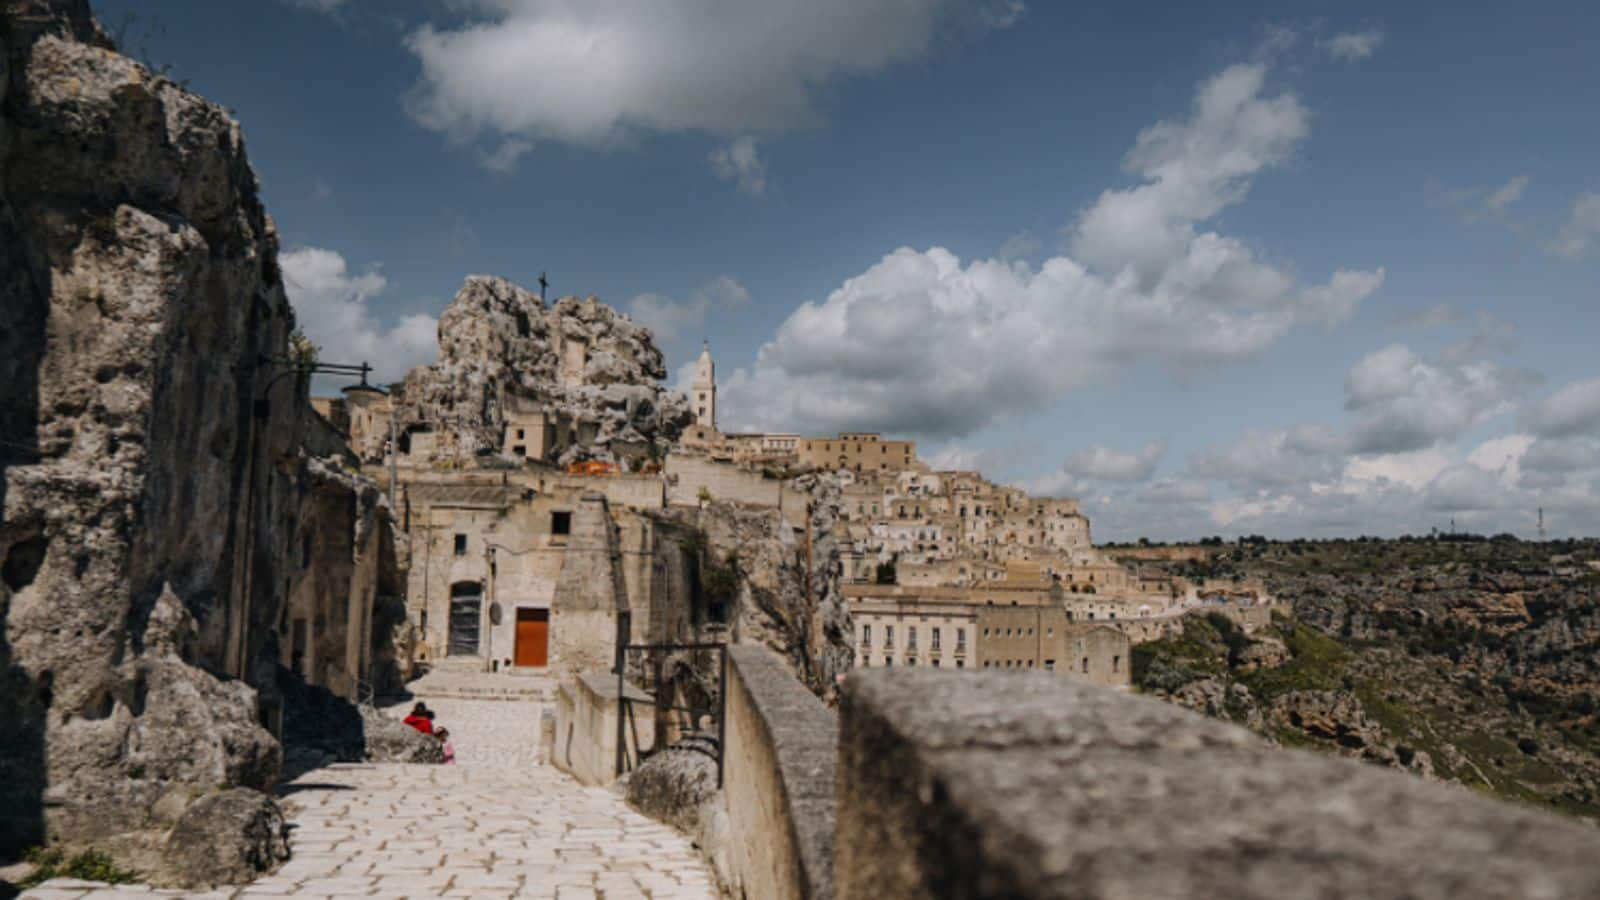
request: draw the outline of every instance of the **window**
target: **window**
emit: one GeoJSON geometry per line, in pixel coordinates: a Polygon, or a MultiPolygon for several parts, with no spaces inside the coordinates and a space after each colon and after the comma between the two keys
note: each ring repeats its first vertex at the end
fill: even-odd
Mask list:
{"type": "Polygon", "coordinates": [[[935,651],[940,650],[941,644],[941,629],[936,627],[932,629],[931,638],[931,649],[935,651]]]}
{"type": "Polygon", "coordinates": [[[867,624],[862,626],[862,647],[870,647],[871,643],[871,624],[867,624]]]}
{"type": "Polygon", "coordinates": [[[1053,672],[1055,671],[1055,661],[1052,659],[1048,659],[1044,661],[1044,667],[1046,671],[1053,672]]]}
{"type": "Polygon", "coordinates": [[[936,668],[941,666],[940,658],[936,658],[931,659],[931,665],[936,668]]]}
{"type": "Polygon", "coordinates": [[[1081,661],[1081,670],[1083,674],[1088,674],[1089,670],[1089,659],[1085,656],[1081,661]]]}
{"type": "Polygon", "coordinates": [[[964,660],[957,659],[956,662],[956,667],[959,669],[964,669],[964,660]]]}
{"type": "Polygon", "coordinates": [[[957,643],[956,647],[958,652],[964,652],[966,648],[965,632],[964,628],[958,628],[957,633],[957,643]]]}
{"type": "Polygon", "coordinates": [[[516,435],[518,439],[525,439],[525,429],[518,429],[516,435]]]}
{"type": "Polygon", "coordinates": [[[887,648],[892,648],[894,644],[894,626],[885,626],[885,637],[884,646],[887,648]]]}
{"type": "Polygon", "coordinates": [[[915,627],[908,627],[907,644],[908,651],[915,651],[917,644],[917,631],[915,627]]]}
{"type": "Polygon", "coordinates": [[[572,513],[569,511],[556,511],[551,513],[551,534],[555,536],[568,536],[571,532],[571,525],[572,513]]]}
{"type": "Polygon", "coordinates": [[[893,667],[893,658],[888,656],[884,657],[884,667],[893,667]]]}
{"type": "Polygon", "coordinates": [[[454,535],[454,556],[465,556],[467,552],[467,535],[458,533],[454,535]]]}
{"type": "Polygon", "coordinates": [[[1113,673],[1118,673],[1120,665],[1120,656],[1118,655],[1112,657],[1112,669],[1113,673]]]}

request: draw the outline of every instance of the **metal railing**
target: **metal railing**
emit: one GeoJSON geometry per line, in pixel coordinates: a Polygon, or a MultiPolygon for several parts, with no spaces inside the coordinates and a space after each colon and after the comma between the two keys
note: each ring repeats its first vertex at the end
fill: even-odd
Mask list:
{"type": "Polygon", "coordinates": [[[644,759],[665,748],[672,731],[701,732],[702,716],[714,719],[718,789],[723,786],[725,763],[727,670],[727,645],[723,643],[629,644],[619,646],[616,667],[619,709],[617,729],[616,773],[619,777],[644,759]],[[703,655],[715,655],[716,686],[714,694],[701,706],[678,704],[677,699],[676,665],[687,664],[691,670],[704,674],[703,664],[710,661],[703,655]],[[652,745],[647,751],[639,745],[635,705],[649,706],[654,723],[652,745]],[[634,684],[652,696],[648,701],[629,698],[628,693],[630,671],[637,673],[634,684]],[[630,761],[628,745],[630,733],[633,739],[634,755],[630,761]],[[681,720],[674,722],[674,714],[687,717],[687,729],[681,720]]]}

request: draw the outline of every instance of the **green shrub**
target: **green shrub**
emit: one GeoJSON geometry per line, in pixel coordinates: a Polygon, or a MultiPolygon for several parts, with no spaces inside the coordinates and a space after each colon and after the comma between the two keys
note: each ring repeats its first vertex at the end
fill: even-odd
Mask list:
{"type": "Polygon", "coordinates": [[[139,880],[137,873],[122,869],[105,853],[91,849],[83,851],[69,858],[62,849],[32,848],[24,854],[24,859],[36,867],[34,872],[19,884],[24,888],[30,888],[54,878],[70,878],[112,884],[128,884],[139,880]]]}

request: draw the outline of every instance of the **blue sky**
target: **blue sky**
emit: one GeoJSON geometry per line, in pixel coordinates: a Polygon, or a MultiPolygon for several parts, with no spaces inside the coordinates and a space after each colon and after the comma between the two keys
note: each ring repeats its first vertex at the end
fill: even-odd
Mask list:
{"type": "Polygon", "coordinates": [[[920,439],[926,455],[1041,491],[1082,497],[1101,537],[1395,533],[1449,525],[1532,535],[1540,505],[1553,533],[1600,533],[1600,161],[1600,32],[1583,4],[1355,3],[1117,4],[1113,11],[1013,0],[864,0],[566,3],[553,0],[272,0],[260,3],[100,0],[96,11],[138,53],[237,113],[285,247],[292,300],[328,357],[371,358],[394,376],[432,353],[434,320],[467,273],[495,273],[529,285],[548,270],[554,294],[593,293],[656,326],[675,368],[711,339],[725,383],[726,426],[810,431],[874,426],[920,439]]]}

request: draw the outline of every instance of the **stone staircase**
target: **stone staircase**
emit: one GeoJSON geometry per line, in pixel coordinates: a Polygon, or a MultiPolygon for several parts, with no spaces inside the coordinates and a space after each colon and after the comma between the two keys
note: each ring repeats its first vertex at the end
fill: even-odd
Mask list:
{"type": "Polygon", "coordinates": [[[545,670],[513,670],[505,672],[483,672],[481,660],[469,657],[444,658],[431,665],[427,673],[407,683],[405,688],[418,699],[435,698],[523,701],[548,701],[554,698],[556,687],[555,679],[545,670]]]}

